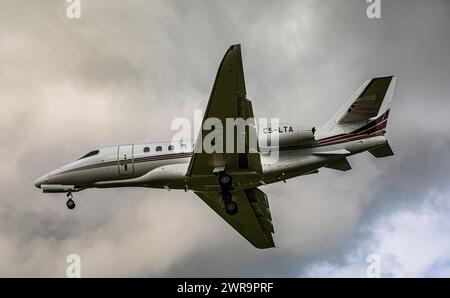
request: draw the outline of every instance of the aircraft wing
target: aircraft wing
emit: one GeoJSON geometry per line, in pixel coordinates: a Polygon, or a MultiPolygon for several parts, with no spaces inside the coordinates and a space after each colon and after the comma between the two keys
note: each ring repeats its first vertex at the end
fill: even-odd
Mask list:
{"type": "Polygon", "coordinates": [[[222,199],[220,193],[202,193],[196,192],[197,195],[230,225],[253,245],[259,249],[275,247],[272,235],[274,232],[269,206],[266,194],[257,188],[253,188],[233,193],[233,200],[239,205],[239,212],[234,215],[228,215],[222,205],[222,199]]]}
{"type": "Polygon", "coordinates": [[[227,51],[219,67],[211,93],[202,124],[201,130],[196,143],[194,152],[187,172],[187,176],[200,175],[212,175],[215,168],[224,168],[228,171],[239,170],[247,170],[262,173],[260,157],[258,151],[257,142],[255,148],[250,148],[248,138],[253,133],[256,141],[256,129],[253,118],[253,111],[251,101],[246,98],[246,93],[240,45],[233,45],[227,51]],[[222,121],[223,129],[223,136],[227,136],[226,125],[226,119],[229,118],[235,119],[240,118],[244,120],[251,118],[252,126],[249,125],[245,132],[245,153],[237,153],[236,147],[237,141],[236,133],[233,133],[234,137],[234,150],[230,153],[226,153],[226,138],[223,138],[223,153],[212,152],[207,154],[202,148],[204,138],[211,131],[202,127],[207,118],[216,118],[222,121]]]}

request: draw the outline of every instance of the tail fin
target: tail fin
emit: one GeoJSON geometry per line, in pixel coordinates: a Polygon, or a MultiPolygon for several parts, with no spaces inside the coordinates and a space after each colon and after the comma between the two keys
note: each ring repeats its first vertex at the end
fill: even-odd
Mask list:
{"type": "Polygon", "coordinates": [[[372,121],[381,119],[387,121],[387,119],[393,95],[396,82],[396,77],[392,76],[373,78],[363,83],[363,84],[347,102],[324,127],[324,130],[331,131],[335,130],[346,131],[361,127],[372,121]]]}

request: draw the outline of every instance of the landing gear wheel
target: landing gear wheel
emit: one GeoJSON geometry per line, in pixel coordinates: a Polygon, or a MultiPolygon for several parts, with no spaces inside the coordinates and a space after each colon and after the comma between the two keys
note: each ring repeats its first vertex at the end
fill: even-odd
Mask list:
{"type": "Polygon", "coordinates": [[[219,175],[219,181],[221,188],[221,192],[223,203],[225,210],[228,215],[235,215],[238,211],[238,207],[237,203],[232,200],[232,195],[230,191],[233,190],[232,185],[232,177],[228,175],[223,172],[222,171],[219,175]]]}
{"type": "Polygon", "coordinates": [[[72,200],[73,196],[71,192],[69,191],[67,194],[68,202],[67,200],[66,204],[69,209],[74,209],[75,207],[75,202],[72,200]]]}
{"type": "Polygon", "coordinates": [[[228,215],[235,215],[238,211],[238,206],[236,202],[229,200],[231,201],[225,202],[225,209],[228,215]]]}
{"type": "Polygon", "coordinates": [[[69,199],[66,203],[67,207],[70,209],[74,209],[75,207],[75,202],[71,199],[69,199]]]}
{"type": "Polygon", "coordinates": [[[231,183],[231,176],[224,174],[223,174],[219,177],[219,181],[223,188],[224,187],[228,187],[231,183]]]}

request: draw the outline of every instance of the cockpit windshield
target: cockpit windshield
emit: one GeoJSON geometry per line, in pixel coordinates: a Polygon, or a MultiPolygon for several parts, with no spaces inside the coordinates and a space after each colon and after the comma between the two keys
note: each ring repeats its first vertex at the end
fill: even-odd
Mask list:
{"type": "Polygon", "coordinates": [[[99,150],[96,150],[92,151],[88,153],[80,158],[78,159],[82,159],[92,156],[97,155],[99,152],[99,150]]]}

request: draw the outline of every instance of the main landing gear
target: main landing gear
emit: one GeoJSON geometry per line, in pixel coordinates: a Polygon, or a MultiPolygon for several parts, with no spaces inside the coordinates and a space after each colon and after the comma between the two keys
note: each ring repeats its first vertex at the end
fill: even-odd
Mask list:
{"type": "Polygon", "coordinates": [[[67,197],[68,199],[66,203],[66,204],[69,209],[74,209],[76,205],[75,204],[75,203],[72,198],[73,198],[73,196],[71,192],[70,191],[67,193],[67,197]]]}
{"type": "Polygon", "coordinates": [[[238,207],[237,203],[232,200],[232,195],[230,191],[232,190],[232,177],[224,173],[220,173],[219,176],[219,181],[221,188],[221,193],[224,206],[225,209],[228,215],[235,215],[238,211],[238,207]]]}

